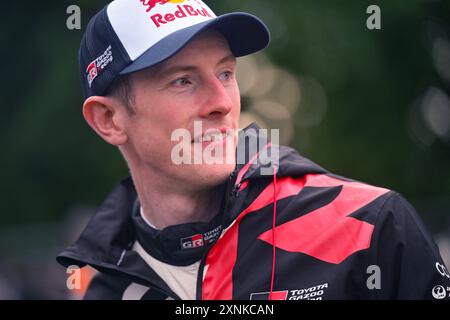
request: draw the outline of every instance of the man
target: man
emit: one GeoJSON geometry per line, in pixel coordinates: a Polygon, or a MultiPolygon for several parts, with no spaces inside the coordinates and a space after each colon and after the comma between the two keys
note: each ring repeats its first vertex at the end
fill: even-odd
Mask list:
{"type": "Polygon", "coordinates": [[[82,112],[87,122],[100,137],[120,150],[130,169],[131,177],[121,182],[108,197],[75,243],[57,257],[62,265],[91,265],[99,271],[86,292],[86,299],[388,299],[433,299],[450,298],[450,276],[433,241],[412,207],[399,195],[394,192],[333,175],[291,149],[262,142],[262,131],[254,124],[237,135],[240,110],[240,95],[236,80],[236,58],[262,50],[269,42],[269,31],[257,17],[243,13],[232,13],[218,17],[200,0],[155,1],[115,0],[91,19],[81,43],[79,61],[85,99],[82,112]],[[187,132],[189,139],[179,139],[187,132]]]}

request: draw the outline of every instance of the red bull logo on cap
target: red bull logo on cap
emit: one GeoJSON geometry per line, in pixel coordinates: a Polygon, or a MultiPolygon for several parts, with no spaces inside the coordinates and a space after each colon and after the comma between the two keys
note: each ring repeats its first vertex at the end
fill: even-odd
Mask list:
{"type": "Polygon", "coordinates": [[[173,6],[173,12],[168,11],[156,13],[150,16],[151,20],[158,29],[163,26],[179,20],[180,18],[199,17],[208,17],[213,18],[209,11],[203,7],[201,1],[181,0],[139,0],[142,5],[146,8],[146,12],[149,12],[154,9],[157,5],[161,5],[169,3],[174,4],[178,4],[180,5],[173,6]],[[181,4],[189,1],[192,5],[185,4],[181,4]]]}
{"type": "Polygon", "coordinates": [[[163,5],[169,2],[172,3],[180,3],[186,1],[184,0],[138,0],[145,6],[147,6],[146,12],[148,12],[154,8],[157,4],[162,5],[163,5]]]}

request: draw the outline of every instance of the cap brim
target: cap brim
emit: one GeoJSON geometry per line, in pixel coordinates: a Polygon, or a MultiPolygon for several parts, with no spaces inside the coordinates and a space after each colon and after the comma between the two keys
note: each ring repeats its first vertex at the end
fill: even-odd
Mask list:
{"type": "Polygon", "coordinates": [[[201,32],[207,29],[213,29],[219,31],[227,40],[231,50],[235,57],[239,57],[254,53],[267,47],[270,41],[270,32],[264,23],[257,17],[247,13],[236,12],[223,15],[208,21],[194,25],[184,29],[179,30],[173,33],[161,40],[146,51],[133,62],[120,72],[121,75],[132,73],[155,65],[168,59],[173,56],[186,46],[192,38],[201,32]]]}

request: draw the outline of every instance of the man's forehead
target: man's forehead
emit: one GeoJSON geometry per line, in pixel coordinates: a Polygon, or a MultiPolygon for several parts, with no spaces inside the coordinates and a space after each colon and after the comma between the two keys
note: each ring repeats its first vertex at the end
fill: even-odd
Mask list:
{"type": "MultiPolygon", "coordinates": [[[[176,54],[170,58],[158,65],[170,65],[174,63],[179,63],[178,59],[179,60],[187,59],[199,56],[208,52],[208,54],[215,54],[219,56],[225,56],[232,55],[228,42],[224,36],[217,31],[213,30],[206,30],[193,38],[187,45],[176,54]]],[[[224,57],[219,57],[220,59],[224,57]]]]}
{"type": "Polygon", "coordinates": [[[200,58],[208,54],[211,59],[214,59],[216,64],[229,63],[235,63],[236,59],[229,47],[228,41],[226,39],[222,34],[214,30],[207,30],[198,35],[189,42],[182,50],[172,57],[148,69],[149,72],[160,75],[168,73],[177,69],[184,69],[195,68],[195,62],[202,61],[200,58]]]}

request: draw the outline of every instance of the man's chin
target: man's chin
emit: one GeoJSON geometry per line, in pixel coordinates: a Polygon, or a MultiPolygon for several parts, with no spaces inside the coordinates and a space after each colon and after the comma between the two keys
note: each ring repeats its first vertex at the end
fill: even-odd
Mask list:
{"type": "Polygon", "coordinates": [[[192,177],[194,184],[199,183],[203,183],[207,186],[216,186],[223,183],[227,181],[229,177],[235,168],[235,164],[203,164],[201,165],[192,165],[190,169],[186,167],[186,170],[192,170],[192,177]]]}

